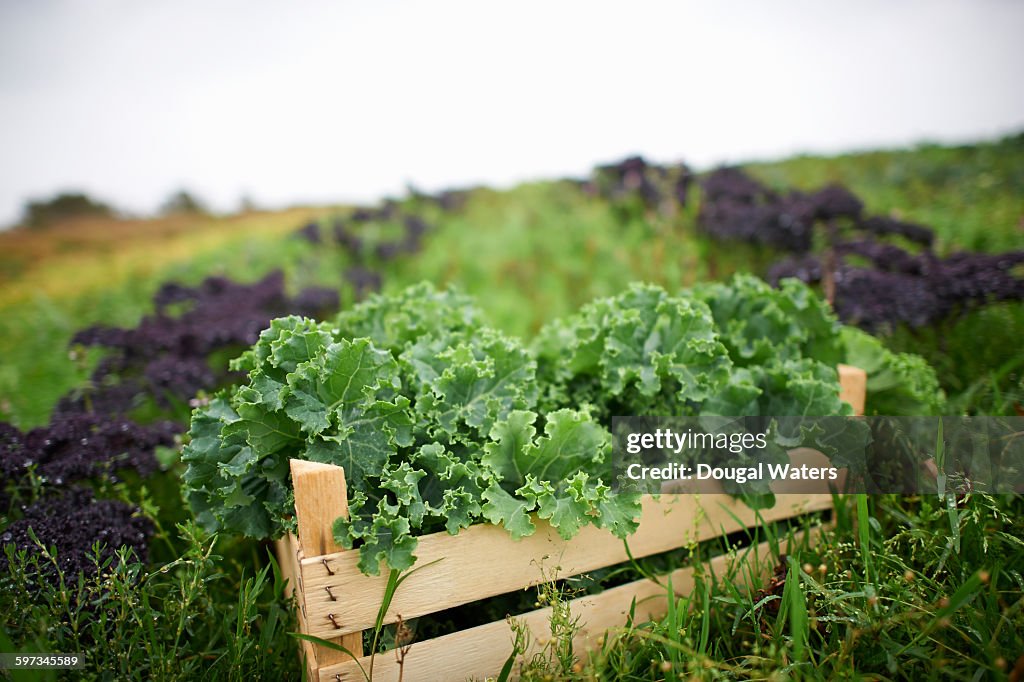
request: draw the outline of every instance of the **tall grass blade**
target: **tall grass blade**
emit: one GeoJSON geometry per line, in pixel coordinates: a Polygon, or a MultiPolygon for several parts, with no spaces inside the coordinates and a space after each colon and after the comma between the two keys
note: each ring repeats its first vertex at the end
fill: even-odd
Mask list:
{"type": "Polygon", "coordinates": [[[801,570],[795,558],[791,556],[787,558],[789,563],[789,572],[784,590],[788,595],[784,595],[784,601],[788,601],[789,622],[795,660],[802,662],[806,660],[809,630],[806,600],[801,580],[801,570]]]}
{"type": "Polygon", "coordinates": [[[870,527],[867,494],[860,493],[856,495],[858,534],[859,545],[864,566],[865,578],[870,581],[873,576],[870,543],[870,527]]]}

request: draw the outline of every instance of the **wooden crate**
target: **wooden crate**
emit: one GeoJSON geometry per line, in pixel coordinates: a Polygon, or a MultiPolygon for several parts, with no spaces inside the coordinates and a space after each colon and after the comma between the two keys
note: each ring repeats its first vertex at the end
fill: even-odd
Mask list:
{"type": "MultiPolygon", "coordinates": [[[[536,519],[537,533],[515,542],[502,527],[478,523],[453,536],[443,532],[420,537],[416,553],[418,570],[408,577],[395,594],[384,623],[417,617],[627,561],[626,545],[606,531],[588,525],[568,542],[543,520],[536,519]]],[[[345,551],[334,542],[331,530],[334,519],[348,513],[344,471],[340,467],[292,459],[292,479],[295,492],[297,533],[278,540],[276,550],[282,569],[297,597],[301,632],[339,643],[357,655],[366,670],[370,657],[362,652],[362,631],[374,628],[388,576],[367,576],[358,571],[358,550],[345,551]]],[[[639,528],[629,539],[629,550],[634,558],[650,556],[759,525],[831,508],[831,494],[780,495],[774,508],[757,513],[725,494],[643,496],[639,528]]],[[[504,619],[412,645],[404,660],[404,681],[482,678],[496,675],[512,651],[512,632],[504,619]]],[[[665,589],[648,580],[641,580],[570,601],[570,608],[582,625],[574,643],[577,651],[589,650],[606,630],[623,625],[634,600],[638,620],[662,617],[666,608],[665,589]]],[[[334,649],[304,641],[302,647],[311,680],[330,682],[365,679],[355,660],[334,649]]],[[[842,396],[859,414],[863,412],[866,378],[862,370],[840,366],[842,396]]],[[[744,572],[765,573],[776,561],[765,544],[746,552],[744,572]]],[[[531,629],[533,642],[548,636],[549,608],[542,608],[517,617],[531,629]]],[[[391,652],[375,656],[373,680],[398,680],[399,665],[391,652]]],[[[673,572],[672,585],[681,594],[694,588],[694,566],[673,572]]],[[[724,554],[708,563],[717,575],[727,569],[730,557],[724,554]]]]}

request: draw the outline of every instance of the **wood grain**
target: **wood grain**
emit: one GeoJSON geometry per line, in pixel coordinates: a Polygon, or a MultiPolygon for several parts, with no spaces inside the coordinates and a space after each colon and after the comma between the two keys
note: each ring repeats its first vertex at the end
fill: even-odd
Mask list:
{"type": "MultiPolygon", "coordinates": [[[[299,631],[303,633],[306,629],[304,610],[301,606],[301,590],[298,584],[299,574],[299,558],[298,541],[294,534],[289,534],[274,541],[275,552],[281,571],[282,576],[287,582],[285,593],[288,598],[295,596],[296,600],[299,605],[298,610],[299,631]]],[[[299,650],[300,658],[304,656],[306,661],[315,661],[315,653],[313,643],[301,639],[299,650]]]]}
{"type": "MultiPolygon", "coordinates": [[[[420,537],[416,552],[418,569],[401,584],[386,615],[385,623],[394,623],[399,615],[408,619],[535,585],[550,579],[565,577],[628,561],[625,543],[604,530],[588,525],[573,539],[565,542],[548,523],[535,518],[538,532],[515,542],[504,528],[487,524],[474,525],[455,536],[439,533],[420,537]]],[[[643,496],[640,527],[628,540],[629,551],[638,559],[751,527],[831,507],[831,495],[780,496],[775,507],[757,512],[729,495],[643,496]]],[[[324,638],[337,633],[327,614],[333,613],[344,634],[373,627],[386,586],[386,566],[379,576],[366,576],[359,571],[357,551],[303,559],[300,564],[309,633],[324,638]],[[329,601],[326,587],[341,597],[339,602],[329,601]],[[334,575],[329,574],[322,562],[325,558],[334,575]]]]}
{"type": "MultiPolygon", "coordinates": [[[[404,660],[403,682],[426,682],[459,679],[481,679],[496,676],[512,652],[513,633],[507,621],[495,621],[482,626],[413,644],[404,660]]],[[[639,580],[589,596],[570,601],[570,610],[582,625],[574,640],[574,652],[593,650],[610,630],[623,627],[632,604],[636,601],[635,619],[639,623],[664,616],[667,606],[667,589],[649,580],[639,580]]],[[[733,555],[721,555],[705,563],[704,567],[720,578],[735,569],[738,583],[752,577],[760,584],[779,559],[772,554],[769,543],[765,542],[733,555]]],[[[532,646],[526,653],[527,657],[539,651],[538,642],[550,637],[551,608],[543,608],[515,618],[526,624],[532,634],[532,646]]],[[[365,679],[354,661],[320,668],[319,682],[360,681],[365,679]]],[[[401,671],[394,653],[390,651],[375,656],[373,682],[397,682],[401,671]]],[[[686,567],[671,573],[673,591],[678,595],[688,596],[695,587],[695,567],[686,567]]],[[[795,533],[792,543],[781,541],[784,552],[804,541],[803,533],[795,533]]],[[[368,670],[370,656],[364,656],[358,662],[368,670]]],[[[661,576],[661,582],[666,585],[668,576],[661,576]]]]}
{"type": "Polygon", "coordinates": [[[841,364],[838,367],[840,386],[840,398],[852,406],[855,415],[863,415],[865,411],[867,379],[866,371],[860,368],[841,364]]]}
{"type": "MultiPolygon", "coordinates": [[[[343,468],[331,465],[292,459],[290,463],[292,482],[295,493],[295,508],[298,533],[297,555],[301,557],[318,556],[333,552],[337,553],[341,548],[333,539],[332,527],[335,519],[348,516],[347,490],[343,468]]],[[[329,630],[322,628],[316,636],[336,642],[358,656],[362,655],[362,638],[360,632],[351,630],[344,633],[333,627],[329,630]]],[[[320,667],[351,659],[347,654],[321,645],[312,644],[312,657],[307,662],[312,676],[320,667]]],[[[305,583],[300,569],[297,582],[301,589],[299,602],[301,631],[310,633],[309,604],[312,593],[305,583]]]]}

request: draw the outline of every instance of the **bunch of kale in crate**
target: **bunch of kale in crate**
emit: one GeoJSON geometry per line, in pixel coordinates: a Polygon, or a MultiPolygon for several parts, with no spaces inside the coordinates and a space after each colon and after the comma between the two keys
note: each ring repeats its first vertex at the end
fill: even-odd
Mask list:
{"type": "MultiPolygon", "coordinates": [[[[549,322],[531,344],[485,326],[471,299],[421,284],[389,297],[375,295],[326,323],[294,316],[276,320],[232,366],[247,373],[247,382],[222,391],[193,414],[189,442],[183,450],[185,494],[199,521],[211,531],[237,532],[254,537],[277,537],[295,525],[288,459],[296,458],[344,466],[352,518],[336,521],[335,536],[344,547],[360,547],[360,569],[376,574],[381,560],[401,571],[413,565],[418,534],[458,530],[482,520],[501,525],[517,538],[534,533],[533,512],[568,538],[590,523],[625,538],[635,527],[638,499],[626,489],[612,490],[610,419],[615,415],[673,414],[697,416],[843,414],[835,365],[846,357],[850,340],[826,304],[805,285],[791,280],[778,290],[752,276],[738,276],[727,284],[707,284],[673,295],[654,285],[635,285],[618,295],[593,301],[574,315],[549,322]]],[[[893,403],[916,406],[939,399],[934,373],[925,365],[902,362],[854,329],[859,355],[877,362],[876,373],[890,372],[898,388],[893,403]]]]}

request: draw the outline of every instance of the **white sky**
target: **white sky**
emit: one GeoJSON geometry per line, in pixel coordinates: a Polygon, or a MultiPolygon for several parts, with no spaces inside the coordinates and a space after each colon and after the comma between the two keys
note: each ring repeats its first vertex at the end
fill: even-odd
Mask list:
{"type": "Polygon", "coordinates": [[[684,160],[697,165],[795,153],[985,138],[1024,128],[1024,3],[1008,0],[862,0],[856,3],[727,1],[606,3],[587,0],[302,2],[101,0],[90,1],[0,0],[0,225],[15,221],[26,197],[47,197],[59,189],[80,189],[134,212],[152,211],[172,190],[185,186],[221,209],[234,208],[243,193],[268,206],[297,202],[367,201],[402,192],[408,181],[426,190],[482,182],[501,185],[532,178],[585,174],[593,164],[638,152],[660,161],[684,160]]]}

